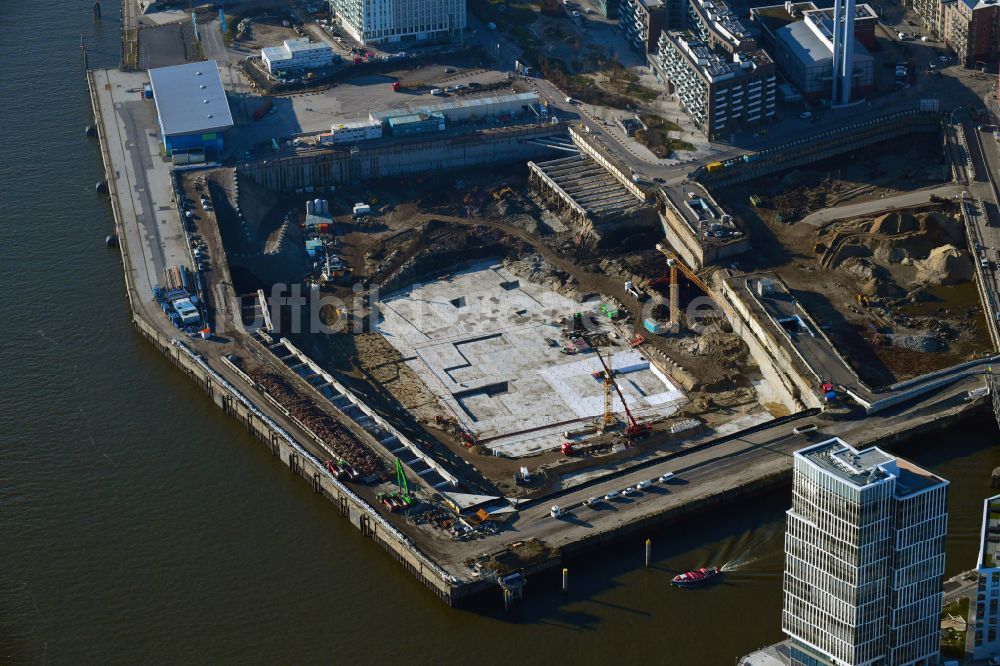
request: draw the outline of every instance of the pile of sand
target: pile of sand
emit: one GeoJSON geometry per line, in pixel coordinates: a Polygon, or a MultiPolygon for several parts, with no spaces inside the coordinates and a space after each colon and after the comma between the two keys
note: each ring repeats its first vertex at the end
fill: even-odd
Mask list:
{"type": "Polygon", "coordinates": [[[892,234],[908,233],[918,230],[918,226],[917,221],[912,214],[906,211],[899,211],[884,214],[874,219],[870,228],[870,233],[883,235],[892,234]]]}
{"type": "Polygon", "coordinates": [[[915,261],[913,265],[917,268],[916,278],[917,282],[929,285],[945,285],[954,284],[972,279],[973,269],[968,253],[964,250],[951,245],[943,245],[933,249],[926,259],[915,261]]]}

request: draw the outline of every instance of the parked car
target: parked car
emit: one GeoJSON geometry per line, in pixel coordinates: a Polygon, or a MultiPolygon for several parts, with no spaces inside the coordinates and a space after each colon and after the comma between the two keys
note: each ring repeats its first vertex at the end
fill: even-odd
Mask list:
{"type": "Polygon", "coordinates": [[[615,499],[619,497],[620,495],[621,494],[617,491],[613,490],[609,492],[604,496],[604,500],[610,501],[615,499]]]}

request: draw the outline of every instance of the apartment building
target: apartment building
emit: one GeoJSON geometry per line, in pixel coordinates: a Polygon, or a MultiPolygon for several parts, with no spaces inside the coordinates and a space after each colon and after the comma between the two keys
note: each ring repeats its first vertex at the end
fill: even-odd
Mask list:
{"type": "Polygon", "coordinates": [[[738,51],[750,51],[757,48],[757,44],[747,25],[737,17],[723,0],[687,0],[686,27],[700,39],[714,49],[720,49],[730,53],[738,51]]]}
{"type": "Polygon", "coordinates": [[[619,0],[618,14],[619,24],[624,34],[634,48],[647,54],[655,52],[661,32],[668,28],[670,20],[670,8],[668,4],[671,0],[619,0]]]}
{"type": "Polygon", "coordinates": [[[965,0],[952,0],[942,4],[943,17],[941,22],[944,27],[943,37],[945,42],[956,54],[959,64],[969,68],[976,68],[996,60],[1000,49],[1000,40],[997,33],[1000,28],[1000,3],[996,0],[973,0],[969,3],[965,0]]]}
{"type": "Polygon", "coordinates": [[[795,453],[793,464],[793,502],[788,514],[785,545],[783,631],[789,636],[792,664],[813,666],[831,664],[839,666],[937,664],[940,650],[939,624],[945,557],[947,480],[876,448],[859,451],[835,437],[795,453]]]}
{"type": "MultiPolygon", "coordinates": [[[[944,17],[944,6],[949,0],[916,0],[912,0],[912,8],[920,20],[922,30],[928,34],[939,39],[943,39],[945,34],[944,17]]],[[[949,1],[965,1],[963,0],[951,0],[949,1]]]]}
{"type": "Polygon", "coordinates": [[[775,117],[776,83],[774,63],[764,51],[758,49],[732,52],[710,46],[704,41],[688,40],[680,32],[666,31],[661,33],[657,54],[650,62],[659,79],[667,83],[669,91],[677,95],[686,112],[710,140],[729,135],[746,128],[771,121],[775,117]]]}
{"type": "Polygon", "coordinates": [[[928,34],[945,42],[956,54],[959,64],[968,68],[975,68],[996,60],[1000,54],[1000,0],[913,0],[913,9],[920,19],[923,30],[928,34]]]}
{"type": "Polygon", "coordinates": [[[360,43],[392,43],[451,38],[459,34],[466,27],[467,19],[465,0],[329,0],[330,10],[337,18],[342,28],[360,43]]]}

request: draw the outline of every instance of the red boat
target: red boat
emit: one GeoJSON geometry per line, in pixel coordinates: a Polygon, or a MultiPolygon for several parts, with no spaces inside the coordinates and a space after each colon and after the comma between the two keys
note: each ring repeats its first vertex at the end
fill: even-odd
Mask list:
{"type": "Polygon", "coordinates": [[[679,586],[693,586],[703,584],[721,574],[721,569],[718,567],[710,567],[708,568],[701,568],[675,576],[672,580],[672,584],[679,586]]]}

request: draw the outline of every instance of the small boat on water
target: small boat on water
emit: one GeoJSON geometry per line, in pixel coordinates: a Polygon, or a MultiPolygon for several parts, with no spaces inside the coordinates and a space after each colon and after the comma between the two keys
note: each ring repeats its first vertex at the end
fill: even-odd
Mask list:
{"type": "Polygon", "coordinates": [[[716,577],[722,573],[720,567],[712,567],[704,568],[705,567],[679,574],[672,579],[672,584],[684,587],[689,587],[703,584],[716,577]]]}

